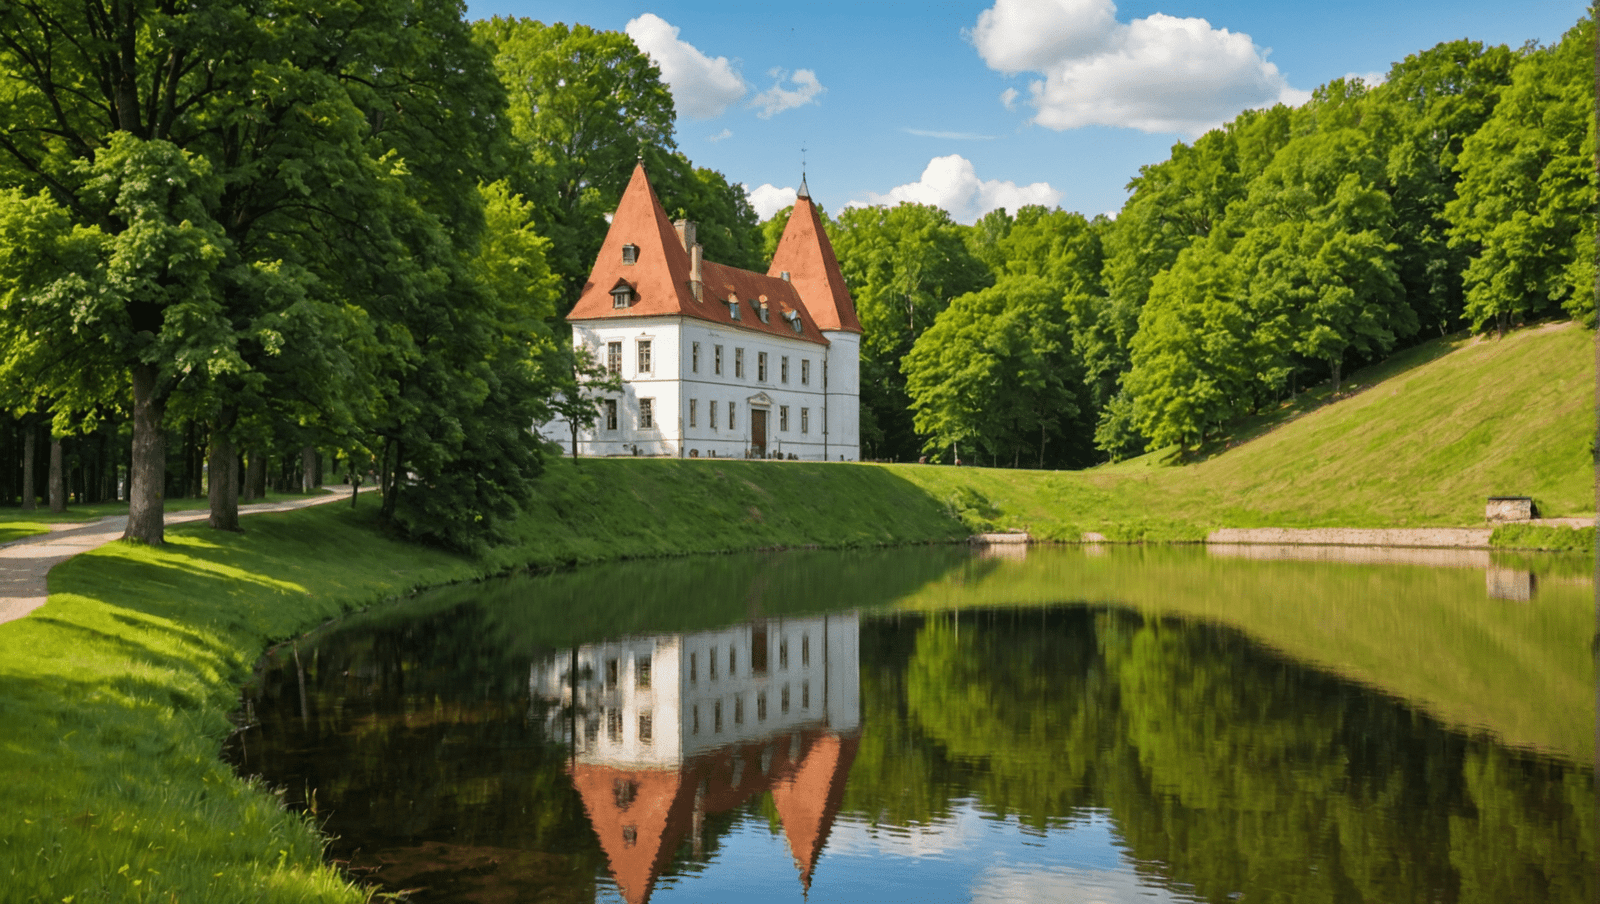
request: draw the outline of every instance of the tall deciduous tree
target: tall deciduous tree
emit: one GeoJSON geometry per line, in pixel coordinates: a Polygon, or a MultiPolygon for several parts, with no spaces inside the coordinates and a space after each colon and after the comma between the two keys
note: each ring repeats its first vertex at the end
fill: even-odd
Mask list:
{"type": "Polygon", "coordinates": [[[605,216],[614,210],[638,157],[653,170],[669,169],[675,114],[672,98],[657,68],[626,34],[524,19],[497,17],[474,24],[473,39],[490,52],[509,97],[509,118],[516,149],[512,165],[514,190],[533,204],[542,232],[553,241],[551,267],[563,280],[565,309],[575,302],[606,233],[605,216]]]}
{"type": "Polygon", "coordinates": [[[1595,25],[1592,17],[1580,21],[1556,46],[1530,50],[1517,64],[1510,84],[1484,126],[1464,142],[1458,165],[1461,174],[1457,198],[1447,206],[1452,246],[1472,255],[1465,271],[1466,315],[1475,330],[1494,322],[1502,331],[1512,319],[1564,310],[1574,317],[1593,318],[1596,183],[1595,170],[1594,71],[1595,25]]]}

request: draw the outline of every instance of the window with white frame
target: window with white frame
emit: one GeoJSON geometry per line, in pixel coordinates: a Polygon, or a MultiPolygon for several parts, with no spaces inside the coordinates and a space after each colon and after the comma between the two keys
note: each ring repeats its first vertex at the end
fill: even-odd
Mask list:
{"type": "Polygon", "coordinates": [[[713,430],[717,429],[718,411],[718,402],[712,399],[709,403],[709,427],[713,430]]]}
{"type": "Polygon", "coordinates": [[[779,407],[779,431],[787,431],[789,428],[789,407],[785,405],[779,407]]]}
{"type": "Polygon", "coordinates": [[[714,374],[719,376],[723,374],[723,346],[719,344],[714,346],[714,374]]]}
{"type": "Polygon", "coordinates": [[[654,427],[653,416],[653,399],[645,398],[639,400],[639,429],[651,429],[654,427]]]}
{"type": "Polygon", "coordinates": [[[734,375],[736,379],[744,379],[744,348],[736,348],[734,351],[734,375]]]}
{"type": "Polygon", "coordinates": [[[789,381],[789,360],[788,356],[782,356],[780,362],[780,382],[787,384],[789,381]]]}
{"type": "Polygon", "coordinates": [[[802,359],[800,367],[800,382],[804,385],[809,385],[810,369],[810,363],[809,359],[802,359]]]}
{"type": "Polygon", "coordinates": [[[605,429],[612,431],[618,429],[618,407],[617,400],[613,399],[604,399],[605,419],[605,429]]]}
{"type": "Polygon", "coordinates": [[[697,399],[690,399],[688,403],[688,426],[693,427],[697,426],[697,399]]]}
{"type": "Polygon", "coordinates": [[[735,405],[737,404],[731,401],[728,404],[728,426],[730,430],[736,428],[735,417],[735,405]]]}
{"type": "Polygon", "coordinates": [[[636,342],[637,352],[637,373],[652,373],[652,340],[639,338],[636,342]]]}
{"type": "Polygon", "coordinates": [[[768,356],[766,352],[759,352],[757,356],[757,379],[761,382],[766,382],[767,378],[767,372],[768,356]]]}
{"type": "Polygon", "coordinates": [[[803,435],[809,432],[809,408],[803,407],[800,410],[800,431],[803,435]]]}
{"type": "Polygon", "coordinates": [[[607,342],[607,350],[606,365],[608,373],[615,374],[620,374],[621,370],[621,365],[622,343],[618,341],[607,342]]]}
{"type": "Polygon", "coordinates": [[[692,343],[691,352],[691,368],[693,373],[699,373],[700,355],[700,343],[697,341],[692,343]]]}
{"type": "Polygon", "coordinates": [[[622,249],[622,264],[629,265],[635,264],[638,258],[638,246],[631,244],[625,244],[622,249]]]}

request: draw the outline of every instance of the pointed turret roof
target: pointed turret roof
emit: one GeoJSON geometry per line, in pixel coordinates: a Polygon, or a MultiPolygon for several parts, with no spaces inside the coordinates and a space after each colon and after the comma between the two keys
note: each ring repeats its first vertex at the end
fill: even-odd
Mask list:
{"type": "Polygon", "coordinates": [[[821,330],[827,328],[815,320],[797,286],[776,276],[747,271],[709,261],[702,262],[700,298],[695,298],[690,254],[651,186],[641,163],[623,194],[591,273],[568,318],[569,322],[672,315],[688,316],[736,328],[827,344],[821,330]],[[612,293],[621,282],[633,289],[632,305],[616,309],[612,293]],[[630,263],[625,261],[623,250],[629,244],[637,249],[630,263]],[[730,300],[741,308],[738,320],[730,312],[730,300]],[[759,315],[763,301],[769,308],[766,322],[759,315]],[[797,321],[801,328],[797,333],[792,324],[797,321]]]}
{"type": "Polygon", "coordinates": [[[786,272],[821,330],[863,333],[862,329],[835,255],[821,222],[820,213],[810,198],[803,176],[797,199],[768,271],[770,277],[786,272]]]}
{"type": "Polygon", "coordinates": [[[848,775],[859,745],[859,733],[844,736],[830,733],[813,738],[790,779],[774,785],[772,795],[805,892],[809,891],[814,870],[840,808],[848,775]]]}

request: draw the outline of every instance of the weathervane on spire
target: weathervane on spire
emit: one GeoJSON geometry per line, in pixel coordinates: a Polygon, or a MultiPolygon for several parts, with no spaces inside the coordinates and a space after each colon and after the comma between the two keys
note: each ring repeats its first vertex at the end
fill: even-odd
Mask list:
{"type": "Polygon", "coordinates": [[[797,198],[804,198],[809,199],[809,194],[806,179],[806,148],[803,144],[801,149],[802,155],[802,179],[799,187],[797,191],[797,198]]]}

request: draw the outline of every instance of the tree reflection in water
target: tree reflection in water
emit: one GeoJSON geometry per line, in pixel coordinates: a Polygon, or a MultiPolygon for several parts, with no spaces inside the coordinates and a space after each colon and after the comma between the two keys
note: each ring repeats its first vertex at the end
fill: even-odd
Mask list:
{"type": "MultiPolygon", "coordinates": [[[[298,645],[274,657],[246,703],[259,720],[229,746],[242,772],[262,774],[296,806],[312,807],[335,839],[331,855],[391,889],[418,888],[414,901],[696,896],[699,882],[746,899],[795,898],[868,901],[882,882],[929,900],[969,900],[998,843],[1011,866],[1039,853],[1038,839],[1103,832],[1104,853],[1127,877],[1128,894],[1211,901],[1594,901],[1593,773],[1586,765],[1502,746],[1490,736],[1453,730],[1403,701],[1272,652],[1232,627],[1106,605],[1036,605],[950,612],[821,616],[770,594],[774,558],[754,559],[744,575],[724,558],[716,594],[733,627],[579,641],[568,623],[541,632],[499,600],[353,620],[298,645]],[[946,834],[971,811],[987,817],[984,849],[953,837],[937,868],[862,839],[946,834]],[[790,862],[741,867],[749,833],[770,838],[790,862]],[[830,643],[813,634],[808,677],[791,628],[830,623],[830,643]],[[799,680],[829,687],[802,719],[799,680]]],[[[882,604],[942,580],[974,593],[984,574],[957,575],[943,550],[928,565],[871,556],[840,560],[833,570],[862,587],[883,572],[882,604]]],[[[613,589],[573,582],[551,596],[604,609],[613,589]]],[[[815,554],[792,568],[827,568],[827,555],[815,554]]],[[[857,589],[847,604],[872,603],[873,592],[857,589]]]]}

